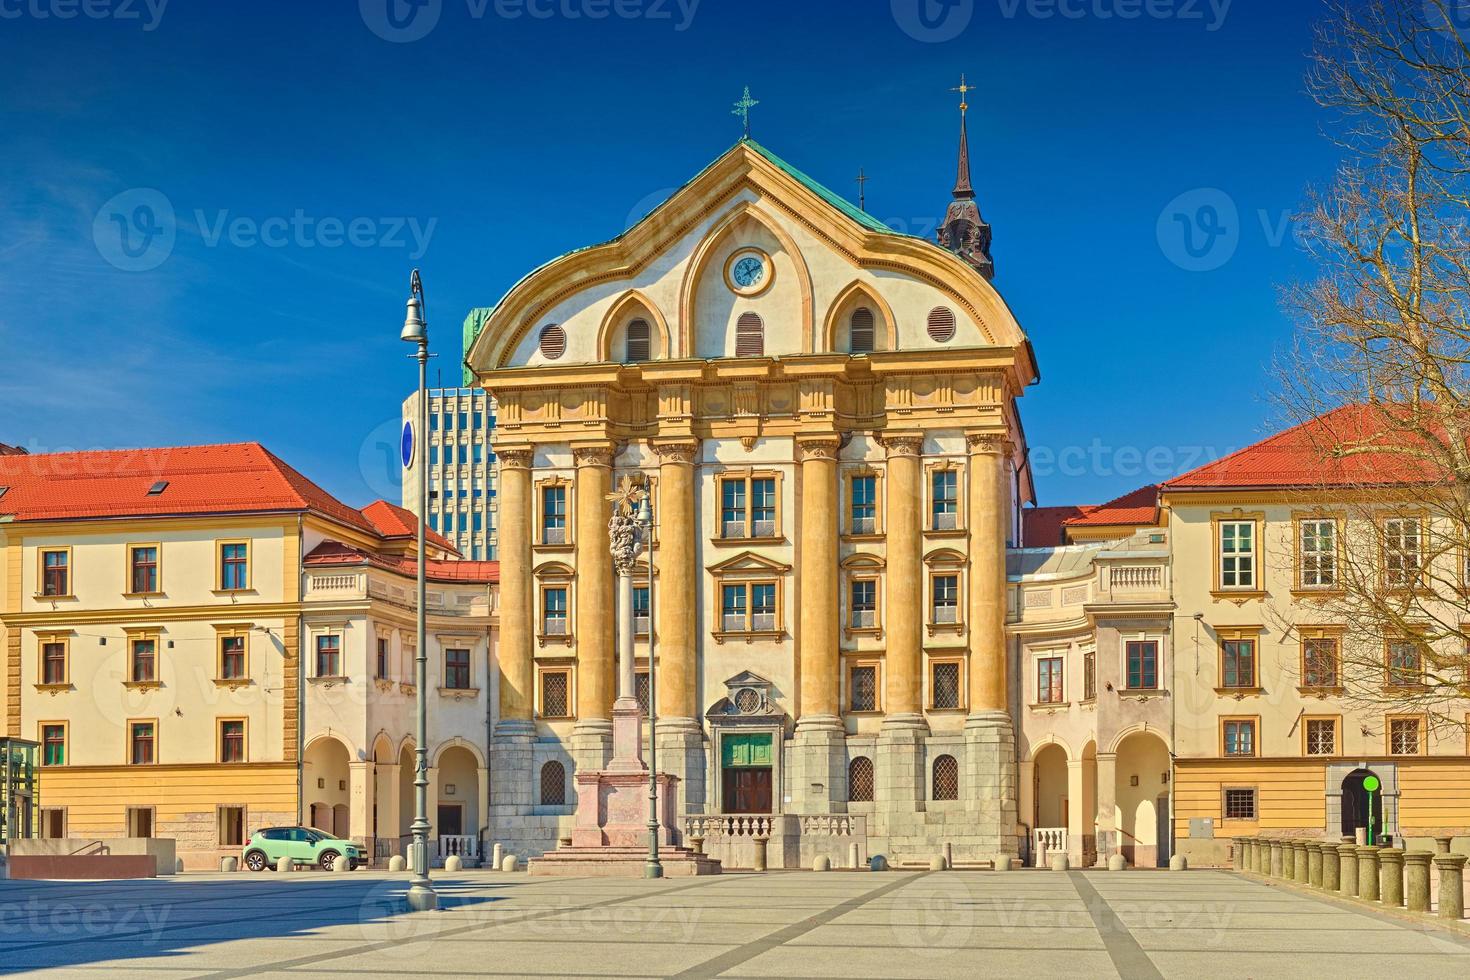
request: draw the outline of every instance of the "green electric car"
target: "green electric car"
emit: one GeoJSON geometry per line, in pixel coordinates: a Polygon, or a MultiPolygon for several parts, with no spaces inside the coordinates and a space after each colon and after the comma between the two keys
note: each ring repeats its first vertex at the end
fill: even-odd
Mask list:
{"type": "Polygon", "coordinates": [[[362,850],[354,842],[337,839],[318,829],[298,826],[266,828],[256,831],[243,850],[243,864],[247,869],[257,872],[276,867],[281,858],[290,858],[298,865],[315,865],[326,871],[332,870],[337,861],[345,859],[349,862],[349,870],[355,870],[363,860],[362,850]]]}

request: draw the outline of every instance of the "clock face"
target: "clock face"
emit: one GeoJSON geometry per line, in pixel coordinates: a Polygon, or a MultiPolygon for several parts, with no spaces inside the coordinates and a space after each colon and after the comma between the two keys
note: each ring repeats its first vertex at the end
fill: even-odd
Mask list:
{"type": "Polygon", "coordinates": [[[731,270],[731,277],[737,286],[743,289],[749,289],[758,285],[765,277],[765,264],[759,257],[752,255],[747,255],[736,260],[731,270]]]}

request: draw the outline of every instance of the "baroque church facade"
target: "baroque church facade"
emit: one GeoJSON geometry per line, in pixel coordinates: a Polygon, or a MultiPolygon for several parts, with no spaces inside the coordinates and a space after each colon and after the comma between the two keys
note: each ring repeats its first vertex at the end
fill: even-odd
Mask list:
{"type": "Polygon", "coordinates": [[[751,836],[770,836],[774,867],[828,854],[931,855],[948,842],[957,862],[1018,853],[1017,766],[1007,667],[1006,548],[1020,542],[1020,507],[1032,497],[1016,400],[1039,375],[1029,341],[991,282],[990,232],[974,202],[963,129],[954,200],[936,242],[896,233],[746,137],[617,240],[569,253],[534,270],[468,326],[466,367],[498,403],[494,450],[499,462],[499,700],[491,747],[491,826],[510,849],[532,855],[554,848],[571,824],[573,775],[608,763],[616,673],[615,574],[608,547],[609,492],[627,476],[651,489],[655,527],[651,565],[637,570],[634,602],[640,697],[646,703],[650,630],[655,658],[658,769],[677,775],[682,830],[738,866],[751,836]]]}

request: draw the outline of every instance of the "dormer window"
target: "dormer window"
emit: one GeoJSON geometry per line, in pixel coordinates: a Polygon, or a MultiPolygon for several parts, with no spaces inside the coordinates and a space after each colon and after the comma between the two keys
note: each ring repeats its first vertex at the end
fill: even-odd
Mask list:
{"type": "Polygon", "coordinates": [[[873,351],[875,342],[875,319],[872,310],[866,307],[860,307],[851,314],[849,325],[849,348],[851,353],[856,354],[869,353],[873,351]]]}

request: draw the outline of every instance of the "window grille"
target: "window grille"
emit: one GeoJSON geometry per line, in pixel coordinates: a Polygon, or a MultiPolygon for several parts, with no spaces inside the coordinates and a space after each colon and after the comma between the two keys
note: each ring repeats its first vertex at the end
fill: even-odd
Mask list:
{"type": "Polygon", "coordinates": [[[542,806],[565,806],[566,795],[565,784],[565,769],[561,762],[549,761],[543,765],[540,775],[540,800],[542,806]]]}
{"type": "Polygon", "coordinates": [[[874,802],[874,768],[872,760],[866,757],[858,757],[851,760],[849,767],[848,776],[849,802],[874,802]]]}
{"type": "Polygon", "coordinates": [[[933,767],[933,800],[957,800],[959,796],[959,767],[955,757],[948,755],[941,755],[936,760],[933,767]]]}

